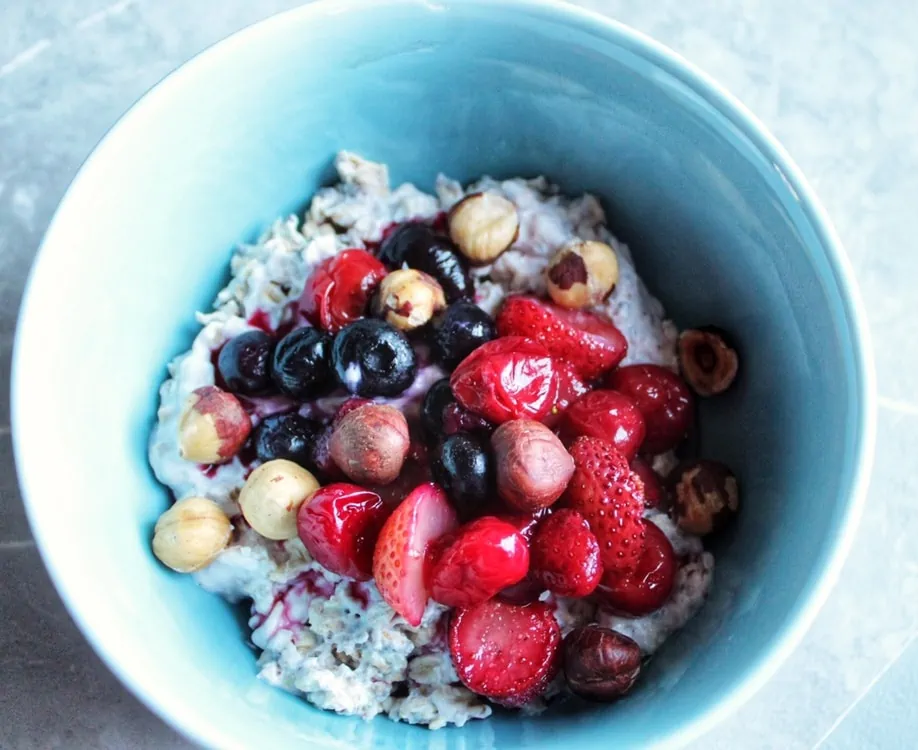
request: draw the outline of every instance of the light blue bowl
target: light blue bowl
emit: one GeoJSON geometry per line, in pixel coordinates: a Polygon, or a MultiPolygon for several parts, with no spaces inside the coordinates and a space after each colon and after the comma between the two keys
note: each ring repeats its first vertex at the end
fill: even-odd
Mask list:
{"type": "Polygon", "coordinates": [[[28,512],[46,564],[73,616],[110,667],[153,709],[192,738],[221,747],[405,748],[638,747],[681,744],[703,732],[754,692],[795,645],[827,594],[848,548],[865,490],[874,434],[874,391],[866,328],[849,266],[822,209],[792,161],[744,108],[677,56],[627,28],[572,8],[533,0],[455,0],[356,2],[337,0],[290,11],[234,36],[196,58],[155,88],[105,138],[74,181],[45,239],[23,306],[15,354],[13,399],[16,454],[28,512]],[[300,208],[330,175],[331,156],[344,147],[391,164],[393,178],[430,187],[438,169],[464,180],[480,175],[549,175],[569,191],[593,190],[603,197],[614,230],[632,245],[643,276],[681,326],[715,322],[739,336],[743,376],[729,396],[703,404],[704,452],[733,466],[741,478],[745,505],[736,531],[718,548],[715,593],[700,616],[656,658],[634,695],[619,705],[554,711],[538,718],[506,716],[436,733],[379,719],[369,723],[324,713],[255,679],[255,658],[238,615],[220,600],[157,564],[150,552],[151,527],[168,500],[146,465],[145,449],[167,360],[187,347],[196,328],[192,312],[206,308],[223,282],[233,244],[254,238],[274,217],[300,208]]]}

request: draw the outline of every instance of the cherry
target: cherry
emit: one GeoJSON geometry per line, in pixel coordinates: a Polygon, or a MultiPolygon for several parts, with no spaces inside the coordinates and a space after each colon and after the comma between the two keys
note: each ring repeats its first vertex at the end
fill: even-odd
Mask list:
{"type": "Polygon", "coordinates": [[[581,435],[595,437],[609,442],[628,459],[632,458],[637,452],[645,438],[646,427],[644,417],[633,400],[621,393],[611,390],[603,389],[593,391],[583,396],[567,409],[561,422],[561,433],[564,440],[569,443],[581,435]]]}
{"type": "Polygon", "coordinates": [[[596,591],[599,601],[619,612],[634,616],[644,615],[656,610],[664,604],[669,597],[674,583],[677,566],[675,553],[665,534],[652,522],[645,522],[645,546],[636,568],[630,572],[621,573],[613,570],[606,570],[596,591]]]}

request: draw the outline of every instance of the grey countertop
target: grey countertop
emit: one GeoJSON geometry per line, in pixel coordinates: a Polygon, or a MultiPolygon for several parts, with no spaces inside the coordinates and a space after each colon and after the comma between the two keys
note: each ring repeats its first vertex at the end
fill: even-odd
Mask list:
{"type": "MultiPolygon", "coordinates": [[[[741,710],[694,746],[700,748],[854,749],[914,747],[918,741],[918,713],[911,708],[918,681],[918,584],[918,475],[911,474],[911,452],[918,443],[918,390],[915,386],[916,347],[915,285],[918,275],[918,5],[912,0],[656,0],[589,0],[579,3],[628,23],[666,43],[716,77],[765,121],[803,168],[834,219],[860,279],[875,342],[880,394],[879,436],[876,466],[865,516],[841,580],[805,640],[765,688],[741,710]]],[[[291,0],[41,0],[4,0],[0,5],[0,507],[0,657],[4,686],[0,693],[0,748],[181,748],[189,745],[149,712],[110,675],[70,621],[44,571],[24,517],[11,458],[8,377],[16,312],[30,263],[46,225],[77,168],[107,128],[154,82],[199,50],[240,27],[298,3],[291,0]]]]}

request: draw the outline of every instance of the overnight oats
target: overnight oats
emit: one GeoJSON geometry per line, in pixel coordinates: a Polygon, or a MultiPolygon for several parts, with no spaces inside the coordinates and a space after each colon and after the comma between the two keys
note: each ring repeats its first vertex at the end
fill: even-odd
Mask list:
{"type": "Polygon", "coordinates": [[[336,161],[340,184],[318,191],[303,218],[280,219],[257,244],[240,248],[231,259],[231,276],[188,351],[171,362],[148,452],[154,472],[177,500],[157,521],[152,550],[163,563],[232,602],[246,603],[260,678],[328,710],[369,718],[379,715],[436,728],[489,716],[496,705],[535,713],[571,695],[598,701],[615,701],[631,689],[647,659],[700,609],[712,584],[714,561],[702,539],[719,531],[738,511],[737,479],[719,462],[689,455],[684,442],[694,428],[695,398],[721,394],[737,376],[737,354],[717,329],[677,331],[637,276],[629,250],[608,232],[600,203],[590,195],[568,199],[545,179],[480,180],[466,187],[441,175],[431,196],[408,184],[391,189],[386,167],[343,152],[336,161]]]}

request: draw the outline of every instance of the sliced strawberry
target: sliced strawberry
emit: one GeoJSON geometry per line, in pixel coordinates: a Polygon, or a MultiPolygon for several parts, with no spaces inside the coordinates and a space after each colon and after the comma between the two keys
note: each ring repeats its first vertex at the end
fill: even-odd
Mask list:
{"type": "Polygon", "coordinates": [[[469,690],[511,707],[521,706],[541,694],[558,670],[561,638],[560,628],[549,607],[541,602],[520,606],[493,599],[471,607],[455,610],[450,623],[449,646],[452,660],[461,681],[469,690]]]}
{"type": "Polygon", "coordinates": [[[664,493],[661,479],[649,463],[639,456],[635,456],[631,461],[630,465],[631,469],[641,480],[644,486],[645,506],[648,508],[655,508],[659,507],[664,497],[664,493]]]}
{"type": "Polygon", "coordinates": [[[644,417],[632,399],[616,391],[601,389],[586,394],[567,409],[561,422],[561,435],[566,444],[583,435],[595,437],[610,442],[629,459],[634,457],[644,440],[646,430],[644,417]]]}
{"type": "Polygon", "coordinates": [[[582,515],[574,510],[565,508],[556,511],[539,523],[531,540],[531,563],[533,575],[543,586],[557,595],[571,597],[584,597],[592,593],[599,583],[602,572],[599,543],[582,515]]]}
{"type": "Polygon", "coordinates": [[[611,570],[604,574],[597,590],[597,596],[600,601],[614,610],[632,616],[641,616],[659,609],[667,600],[671,594],[677,569],[676,558],[673,548],[665,534],[652,522],[647,522],[646,527],[645,547],[636,569],[630,572],[623,573],[611,570]]]}
{"type": "Polygon", "coordinates": [[[432,482],[419,486],[399,505],[385,523],[378,537],[373,560],[373,575],[380,593],[384,600],[413,627],[420,625],[429,595],[425,582],[425,558],[428,546],[431,541],[455,529],[458,525],[457,517],[443,490],[432,482]]]}
{"type": "Polygon", "coordinates": [[[624,336],[609,319],[596,313],[579,310],[569,310],[530,296],[510,296],[504,303],[496,321],[499,335],[504,336],[526,336],[542,343],[552,355],[576,368],[582,377],[589,381],[617,366],[627,354],[627,342],[624,336]]]}
{"type": "Polygon", "coordinates": [[[347,249],[320,263],[307,280],[299,302],[300,311],[313,325],[334,333],[363,316],[370,298],[378,285],[386,275],[387,271],[383,263],[365,250],[357,249],[347,249]]]}
{"type": "Polygon", "coordinates": [[[519,582],[525,577],[529,566],[529,550],[526,540],[512,524],[492,516],[485,516],[475,520],[456,531],[444,548],[438,550],[431,572],[430,584],[431,598],[445,605],[455,607],[468,607],[491,598],[504,588],[519,582]]]}
{"type": "Polygon", "coordinates": [[[579,437],[569,449],[575,464],[575,471],[563,498],[568,506],[580,512],[586,519],[599,542],[601,559],[605,570],[630,571],[636,567],[643,551],[645,528],[643,517],[644,505],[643,485],[638,477],[631,472],[627,459],[609,443],[592,437],[579,437]]]}
{"type": "Polygon", "coordinates": [[[556,361],[559,377],[559,391],[555,402],[549,414],[541,420],[546,426],[553,428],[557,426],[570,406],[590,391],[590,387],[583,380],[575,368],[565,363],[556,361]]]}
{"type": "Polygon", "coordinates": [[[450,380],[450,385],[457,400],[463,407],[495,423],[502,423],[513,419],[524,418],[539,420],[546,416],[556,401],[559,388],[559,377],[556,363],[541,344],[526,338],[510,336],[487,342],[479,347],[455,368],[450,380]]]}

